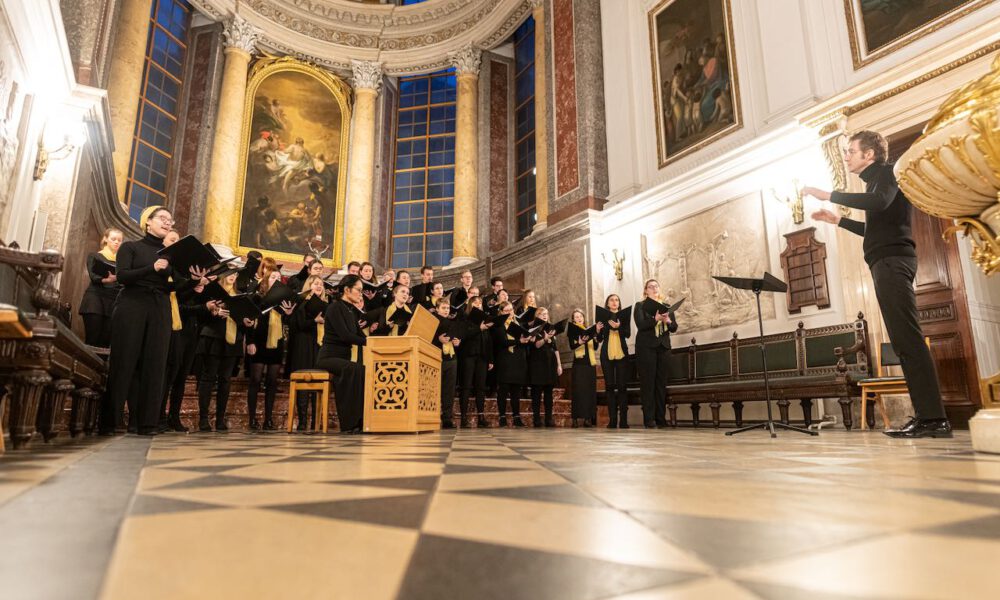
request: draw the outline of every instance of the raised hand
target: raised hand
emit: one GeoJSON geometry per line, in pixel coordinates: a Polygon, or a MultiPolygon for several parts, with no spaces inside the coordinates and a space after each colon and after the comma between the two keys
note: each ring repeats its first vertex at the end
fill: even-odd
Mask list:
{"type": "Polygon", "coordinates": [[[827,209],[822,209],[811,213],[810,218],[816,221],[829,223],[834,225],[838,225],[841,219],[841,216],[827,209]]]}

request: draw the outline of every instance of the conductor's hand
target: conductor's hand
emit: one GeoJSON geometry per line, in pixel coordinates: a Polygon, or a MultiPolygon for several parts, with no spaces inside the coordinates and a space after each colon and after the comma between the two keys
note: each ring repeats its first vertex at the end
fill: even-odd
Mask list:
{"type": "Polygon", "coordinates": [[[834,225],[838,225],[841,219],[841,216],[827,209],[822,209],[812,213],[810,216],[814,221],[819,221],[829,223],[834,225]]]}
{"type": "Polygon", "coordinates": [[[160,258],[153,263],[154,270],[158,272],[166,269],[169,265],[169,261],[166,259],[160,258]]]}
{"type": "Polygon", "coordinates": [[[808,195],[816,198],[822,201],[829,201],[831,197],[831,193],[814,187],[806,186],[802,188],[801,192],[803,196],[808,195]]]}

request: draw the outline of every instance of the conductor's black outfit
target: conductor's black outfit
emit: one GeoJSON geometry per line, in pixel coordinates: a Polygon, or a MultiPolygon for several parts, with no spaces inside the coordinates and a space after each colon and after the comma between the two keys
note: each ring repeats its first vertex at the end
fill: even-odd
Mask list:
{"type": "Polygon", "coordinates": [[[666,426],[667,383],[669,372],[669,355],[671,346],[669,334],[678,331],[674,312],[669,313],[671,322],[667,326],[657,322],[654,316],[648,314],[638,305],[634,310],[634,319],[637,330],[635,344],[636,356],[644,423],[646,427],[666,426]]]}
{"type": "Polygon", "coordinates": [[[864,169],[859,175],[866,185],[865,193],[832,192],[830,202],[865,211],[865,223],[842,217],[839,226],[863,237],[864,256],[872,274],[876,295],[891,343],[899,358],[917,420],[946,419],[934,363],[919,324],[913,285],[917,267],[916,247],[911,230],[911,204],[897,185],[891,164],[876,162],[864,169]]]}
{"type": "Polygon", "coordinates": [[[148,233],[142,239],[123,243],[117,254],[116,275],[123,287],[117,298],[112,316],[109,389],[101,416],[100,431],[108,435],[123,423],[123,410],[127,402],[129,407],[129,430],[143,434],[156,434],[171,331],[171,319],[169,298],[171,266],[157,272],[152,265],[160,258],[156,252],[164,247],[162,239],[148,233]]]}
{"type": "Polygon", "coordinates": [[[335,378],[335,400],[341,432],[360,432],[362,427],[364,408],[364,379],[365,375],[362,352],[367,340],[358,324],[359,311],[341,298],[330,302],[324,316],[324,331],[323,344],[317,359],[317,367],[331,372],[335,378]]]}

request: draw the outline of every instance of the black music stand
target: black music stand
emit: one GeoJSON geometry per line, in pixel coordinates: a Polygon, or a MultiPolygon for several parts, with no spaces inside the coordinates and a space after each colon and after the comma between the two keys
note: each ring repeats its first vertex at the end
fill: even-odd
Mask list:
{"type": "Polygon", "coordinates": [[[793,431],[816,436],[818,432],[773,421],[766,356],[766,346],[763,340],[764,336],[760,302],[760,292],[778,292],[783,293],[787,291],[787,284],[766,272],[761,279],[715,276],[713,278],[734,288],[750,290],[754,293],[756,299],[760,337],[760,344],[767,411],[767,421],[726,432],[727,436],[758,429],[768,429],[772,438],[776,437],[775,428],[793,431]]]}

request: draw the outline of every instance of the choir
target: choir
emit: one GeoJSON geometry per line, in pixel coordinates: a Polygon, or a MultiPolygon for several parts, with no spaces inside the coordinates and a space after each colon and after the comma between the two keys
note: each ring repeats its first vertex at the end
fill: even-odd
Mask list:
{"type": "MultiPolygon", "coordinates": [[[[432,311],[440,323],[432,342],[441,352],[441,428],[454,428],[453,399],[458,397],[460,427],[471,426],[470,400],[474,400],[476,427],[490,427],[485,415],[485,399],[495,385],[500,426],[525,427],[520,412],[521,398],[530,398],[533,427],[554,427],[553,392],[563,372],[556,336],[565,335],[573,358],[570,382],[573,427],[597,425],[597,366],[601,366],[607,395],[609,428],[628,428],[629,345],[633,319],[637,331],[635,346],[645,427],[666,426],[666,384],[671,334],[678,329],[673,308],[663,304],[656,280],[646,281],[643,302],[626,308],[615,293],[596,309],[592,325],[582,309],[573,310],[569,319],[554,323],[532,289],[512,298],[500,277],[490,278],[490,294],[481,297],[470,270],[461,272],[460,285],[446,290],[429,265],[420,268],[420,283],[411,287],[408,271],[388,271],[378,278],[371,262],[349,262],[347,275],[332,284],[321,260],[311,254],[304,255],[300,272],[285,278],[275,259],[254,253],[239,267],[234,259],[220,257],[211,245],[180,236],[166,207],[147,208],[140,220],[144,238],[122,243],[123,232],[111,228],[103,233],[100,251],[87,257],[90,284],[80,305],[89,345],[110,347],[109,390],[101,409],[100,430],[105,434],[127,431],[143,435],[187,430],[179,416],[187,376],[196,370],[200,431],[228,432],[227,410],[232,380],[242,365],[247,379],[248,429],[275,431],[274,408],[281,373],[317,369],[332,373],[337,413],[342,433],[362,432],[364,385],[363,348],[370,336],[403,335],[417,305],[432,311]],[[257,409],[261,391],[264,395],[263,415],[257,409]]],[[[318,416],[316,392],[302,392],[296,399],[297,429],[314,429],[318,416]]]]}

